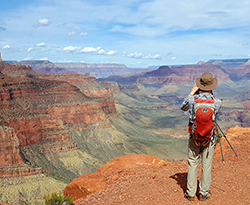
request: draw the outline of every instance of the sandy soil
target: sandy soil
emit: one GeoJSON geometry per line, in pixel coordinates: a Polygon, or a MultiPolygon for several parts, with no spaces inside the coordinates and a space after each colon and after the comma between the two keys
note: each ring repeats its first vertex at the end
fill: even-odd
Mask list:
{"type": "MultiPolygon", "coordinates": [[[[232,130],[227,136],[233,146],[239,157],[236,157],[234,153],[224,138],[222,140],[222,147],[225,160],[225,164],[222,163],[222,159],[219,144],[216,147],[213,161],[212,176],[212,183],[210,191],[211,195],[211,199],[203,202],[199,201],[196,197],[194,202],[191,202],[184,198],[183,194],[186,190],[187,166],[187,162],[179,162],[164,166],[144,166],[133,168],[124,169],[116,173],[109,172],[106,177],[107,188],[95,193],[90,194],[85,197],[74,201],[75,205],[99,204],[114,205],[121,204],[125,205],[150,204],[201,204],[218,205],[235,204],[244,205],[250,204],[250,132],[249,127],[247,131],[232,130]]],[[[201,173],[201,166],[199,166],[198,173],[199,177],[201,173]]]]}

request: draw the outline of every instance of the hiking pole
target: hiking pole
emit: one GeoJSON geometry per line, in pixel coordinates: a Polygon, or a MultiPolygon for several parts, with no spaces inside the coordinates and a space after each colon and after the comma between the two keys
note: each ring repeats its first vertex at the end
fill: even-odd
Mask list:
{"type": "Polygon", "coordinates": [[[223,132],[217,122],[216,123],[216,124],[220,131],[223,135],[226,140],[235,154],[236,156],[237,157],[238,157],[237,153],[235,151],[232,146],[223,132]]]}
{"type": "Polygon", "coordinates": [[[219,141],[221,153],[223,164],[225,164],[225,162],[222,149],[220,138],[221,138],[218,134],[219,138],[219,141]]]}
{"type": "MultiPolygon", "coordinates": [[[[219,140],[220,148],[222,159],[223,164],[225,164],[225,162],[223,154],[222,147],[220,139],[221,139],[221,135],[220,135],[218,130],[216,126],[216,137],[217,136],[219,140]]],[[[216,125],[216,123],[214,124],[216,125]]]]}

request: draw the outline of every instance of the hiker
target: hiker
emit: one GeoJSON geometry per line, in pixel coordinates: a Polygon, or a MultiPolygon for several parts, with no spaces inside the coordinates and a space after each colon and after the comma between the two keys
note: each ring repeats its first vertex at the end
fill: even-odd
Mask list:
{"type": "Polygon", "coordinates": [[[189,118],[189,131],[190,135],[188,149],[188,167],[187,186],[187,190],[183,197],[187,198],[190,201],[194,201],[194,198],[197,191],[197,167],[201,158],[202,166],[202,173],[201,178],[199,184],[199,192],[198,199],[202,201],[209,199],[211,196],[209,192],[208,193],[211,183],[211,173],[212,159],[214,151],[215,145],[215,117],[219,110],[221,105],[221,101],[213,96],[212,90],[217,86],[218,82],[211,73],[203,73],[201,77],[196,79],[196,83],[194,84],[191,92],[184,100],[181,106],[181,109],[186,112],[186,113],[189,118]],[[211,118],[208,123],[202,123],[202,120],[209,120],[205,118],[211,118]]]}

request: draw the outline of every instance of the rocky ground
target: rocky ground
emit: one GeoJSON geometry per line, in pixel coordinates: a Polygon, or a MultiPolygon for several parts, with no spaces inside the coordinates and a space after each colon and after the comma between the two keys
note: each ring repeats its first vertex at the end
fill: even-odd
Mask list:
{"type": "MultiPolygon", "coordinates": [[[[98,204],[114,205],[119,204],[129,205],[140,204],[212,204],[216,205],[221,204],[250,204],[250,137],[250,128],[232,128],[227,132],[227,137],[230,141],[238,155],[237,158],[224,138],[222,140],[222,146],[225,162],[223,164],[219,144],[216,147],[214,156],[212,172],[211,199],[201,203],[196,197],[194,202],[190,202],[183,197],[183,194],[186,190],[187,162],[179,162],[171,164],[163,163],[158,163],[156,167],[146,163],[139,165],[126,167],[122,164],[116,166],[116,169],[109,169],[104,170],[103,174],[98,173],[94,173],[92,177],[96,175],[95,182],[91,187],[79,187],[90,192],[99,186],[102,189],[87,195],[74,201],[75,205],[98,204]],[[99,177],[99,184],[98,185],[98,176],[99,177]]],[[[201,166],[199,166],[198,173],[199,177],[201,173],[201,166]]],[[[133,164],[133,159],[128,160],[133,164]]],[[[116,162],[113,161],[110,167],[116,162]]]]}

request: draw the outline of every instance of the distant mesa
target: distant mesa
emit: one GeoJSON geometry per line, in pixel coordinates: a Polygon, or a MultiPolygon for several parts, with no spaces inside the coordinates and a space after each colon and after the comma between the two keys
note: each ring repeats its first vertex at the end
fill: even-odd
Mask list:
{"type": "Polygon", "coordinates": [[[167,76],[173,74],[173,72],[169,66],[160,66],[157,70],[149,72],[146,73],[145,76],[150,76],[148,75],[153,76],[167,76]]]}
{"type": "Polygon", "coordinates": [[[235,68],[246,63],[250,60],[250,58],[244,58],[240,59],[212,59],[207,62],[208,63],[215,65],[219,65],[222,68],[227,70],[227,71],[233,68],[235,68]]]}
{"type": "Polygon", "coordinates": [[[41,74],[54,74],[73,73],[84,74],[98,78],[104,78],[109,76],[120,75],[131,75],[149,71],[151,71],[154,69],[150,68],[139,69],[135,68],[128,68],[125,64],[105,63],[93,63],[89,64],[85,63],[70,62],[60,63],[54,63],[50,61],[46,60],[27,60],[23,61],[4,61],[9,64],[22,65],[30,66],[33,70],[41,74]]]}

